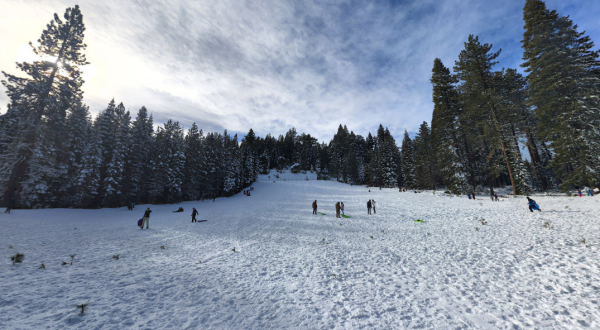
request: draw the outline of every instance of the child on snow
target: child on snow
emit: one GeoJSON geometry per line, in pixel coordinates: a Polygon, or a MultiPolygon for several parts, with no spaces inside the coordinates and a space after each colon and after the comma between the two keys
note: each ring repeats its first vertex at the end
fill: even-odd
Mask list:
{"type": "Polygon", "coordinates": [[[143,218],[143,220],[141,228],[142,230],[144,226],[145,223],[146,225],[146,229],[150,228],[149,227],[149,221],[150,213],[152,212],[149,207],[148,207],[145,212],[143,218]]]}
{"type": "Polygon", "coordinates": [[[195,222],[197,222],[196,217],[196,216],[198,213],[198,212],[194,207],[193,210],[191,217],[192,215],[192,223],[195,222]]]}
{"type": "Polygon", "coordinates": [[[533,212],[533,210],[537,210],[541,212],[541,210],[535,201],[528,197],[526,197],[528,201],[528,206],[530,211],[533,212]]]}

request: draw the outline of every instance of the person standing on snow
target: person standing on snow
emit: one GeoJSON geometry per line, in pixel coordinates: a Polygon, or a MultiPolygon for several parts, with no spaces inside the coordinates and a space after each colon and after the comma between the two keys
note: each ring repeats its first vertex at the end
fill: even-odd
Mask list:
{"type": "Polygon", "coordinates": [[[372,203],[373,213],[376,214],[376,202],[373,200],[371,200],[372,203]]]}
{"type": "Polygon", "coordinates": [[[10,214],[11,210],[12,210],[13,202],[13,198],[11,198],[4,213],[10,214]]]}
{"type": "Polygon", "coordinates": [[[145,223],[146,225],[146,229],[150,228],[149,227],[149,221],[150,213],[152,212],[149,207],[148,207],[145,212],[143,218],[143,220],[141,228],[142,230],[144,226],[145,223]]]}
{"type": "Polygon", "coordinates": [[[336,218],[341,218],[340,213],[341,205],[340,207],[340,202],[338,202],[335,204],[336,214],[336,218]]]}
{"type": "Polygon", "coordinates": [[[528,197],[526,197],[528,201],[528,206],[530,211],[533,212],[533,210],[537,210],[541,212],[541,210],[535,201],[528,197]]]}
{"type": "Polygon", "coordinates": [[[343,215],[344,213],[344,204],[342,201],[340,204],[340,208],[343,215]]]}
{"type": "Polygon", "coordinates": [[[192,215],[192,223],[197,222],[196,217],[197,214],[198,216],[198,212],[194,207],[193,210],[191,217],[192,215]]]}
{"type": "Polygon", "coordinates": [[[371,210],[372,204],[370,199],[367,203],[368,213],[369,214],[371,214],[371,210]]]}
{"type": "Polygon", "coordinates": [[[577,192],[579,197],[582,197],[582,193],[580,189],[578,189],[577,192]]]}
{"type": "Polygon", "coordinates": [[[315,200],[312,204],[313,211],[313,215],[316,215],[317,213],[317,200],[315,200]]]}

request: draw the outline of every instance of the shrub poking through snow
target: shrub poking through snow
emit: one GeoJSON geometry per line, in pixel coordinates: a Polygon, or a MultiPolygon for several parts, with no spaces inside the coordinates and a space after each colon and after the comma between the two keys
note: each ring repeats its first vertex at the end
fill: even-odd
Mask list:
{"type": "Polygon", "coordinates": [[[476,229],[474,230],[479,231],[479,228],[477,227],[474,228],[476,229]]]}
{"type": "Polygon", "coordinates": [[[585,238],[583,238],[580,240],[578,241],[583,244],[586,248],[588,248],[592,246],[592,244],[587,244],[587,242],[585,238]]]}
{"type": "Polygon", "coordinates": [[[112,258],[116,260],[119,260],[119,254],[115,254],[117,255],[113,255],[112,258]]]}
{"type": "Polygon", "coordinates": [[[61,264],[61,265],[65,266],[63,265],[68,265],[68,263],[63,261],[61,264]]]}
{"type": "Polygon", "coordinates": [[[162,249],[166,249],[164,245],[161,245],[160,248],[162,249]]]}
{"type": "Polygon", "coordinates": [[[237,252],[235,248],[235,246],[232,250],[234,253],[237,252]]]}
{"type": "Polygon", "coordinates": [[[549,221],[546,221],[543,225],[544,228],[550,229],[554,229],[554,228],[549,221]]]}
{"type": "Polygon", "coordinates": [[[337,279],[337,275],[334,273],[332,273],[331,276],[336,279],[337,279]]]}
{"type": "Polygon", "coordinates": [[[46,268],[44,263],[43,262],[40,266],[40,267],[37,268],[39,269],[45,269],[46,268]]]}
{"type": "Polygon", "coordinates": [[[13,246],[12,245],[8,245],[8,249],[13,249],[13,246]]]}
{"type": "Polygon", "coordinates": [[[82,314],[86,311],[85,310],[88,305],[89,301],[87,301],[87,302],[80,305],[75,306],[80,309],[80,314],[82,314]]]}
{"type": "Polygon", "coordinates": [[[13,266],[16,263],[22,263],[24,259],[25,255],[21,253],[17,253],[9,258],[11,259],[13,266]]]}
{"type": "Polygon", "coordinates": [[[483,225],[486,225],[487,223],[487,221],[483,218],[477,220],[483,225]]]}
{"type": "Polygon", "coordinates": [[[201,264],[202,263],[200,259],[198,262],[198,264],[201,264]]]}
{"type": "Polygon", "coordinates": [[[70,266],[71,264],[72,266],[75,257],[76,255],[77,254],[72,254],[71,256],[70,254],[71,260],[70,266]]]}
{"type": "Polygon", "coordinates": [[[374,238],[372,234],[370,237],[372,240],[374,238]]]}

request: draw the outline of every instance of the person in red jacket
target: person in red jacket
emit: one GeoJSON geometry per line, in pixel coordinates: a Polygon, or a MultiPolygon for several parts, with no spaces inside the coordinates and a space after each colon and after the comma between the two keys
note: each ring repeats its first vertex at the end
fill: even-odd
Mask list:
{"type": "Polygon", "coordinates": [[[315,216],[317,213],[317,200],[316,200],[312,203],[313,213],[315,216]]]}

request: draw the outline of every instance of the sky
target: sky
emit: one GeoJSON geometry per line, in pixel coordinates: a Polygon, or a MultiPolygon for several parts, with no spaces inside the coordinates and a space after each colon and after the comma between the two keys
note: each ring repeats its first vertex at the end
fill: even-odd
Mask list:
{"type": "MultiPolygon", "coordinates": [[[[525,0],[473,0],[451,1],[442,0],[306,1],[217,0],[213,1],[155,0],[83,0],[78,2],[84,15],[86,55],[91,64],[83,68],[85,100],[94,115],[106,107],[111,98],[124,104],[134,117],[140,107],[146,105],[158,125],[172,119],[189,128],[194,121],[206,132],[227,130],[242,137],[252,128],[259,136],[284,134],[292,127],[328,142],[341,124],[358,134],[375,133],[379,124],[389,128],[396,140],[400,140],[406,129],[413,137],[422,121],[430,122],[433,109],[430,79],[434,58],[439,57],[447,67],[452,67],[469,34],[479,35],[481,42],[494,44],[493,50],[502,49],[496,69],[517,68],[522,61],[520,43],[523,31],[522,10],[525,0]]],[[[0,70],[15,74],[16,61],[30,61],[34,58],[28,43],[37,40],[55,12],[62,16],[66,8],[76,3],[59,0],[0,0],[0,70]]],[[[596,0],[547,0],[547,7],[568,16],[596,42],[600,43],[600,2],[596,0]]],[[[8,100],[2,86],[0,93],[0,113],[5,113],[8,100]]]]}

